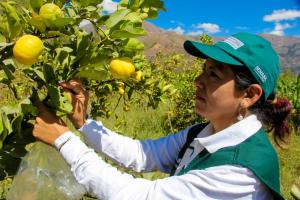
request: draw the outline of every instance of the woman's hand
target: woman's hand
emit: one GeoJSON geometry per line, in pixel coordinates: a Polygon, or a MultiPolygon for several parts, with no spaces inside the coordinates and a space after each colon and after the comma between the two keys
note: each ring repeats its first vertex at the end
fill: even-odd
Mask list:
{"type": "Polygon", "coordinates": [[[77,129],[82,127],[84,124],[86,119],[87,113],[87,108],[89,97],[89,93],[85,90],[83,86],[79,81],[75,80],[72,80],[68,82],[63,82],[59,84],[66,92],[68,92],[72,99],[73,113],[72,113],[68,115],[73,124],[77,129]]]}
{"type": "Polygon", "coordinates": [[[63,121],[53,113],[48,110],[41,102],[36,103],[36,105],[39,109],[39,113],[37,117],[36,116],[36,120],[33,131],[33,136],[42,141],[48,144],[53,145],[55,140],[61,135],[66,132],[70,130],[69,129],[63,121]]]}

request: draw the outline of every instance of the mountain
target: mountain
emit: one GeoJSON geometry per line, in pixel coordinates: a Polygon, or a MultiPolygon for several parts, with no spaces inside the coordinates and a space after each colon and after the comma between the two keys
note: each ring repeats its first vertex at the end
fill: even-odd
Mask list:
{"type": "MultiPolygon", "coordinates": [[[[148,35],[141,38],[145,45],[145,52],[146,56],[150,59],[159,51],[167,55],[174,53],[182,53],[187,55],[183,48],[183,44],[185,40],[197,40],[198,38],[190,36],[182,35],[178,34],[174,32],[168,31],[161,29],[150,23],[147,22],[143,24],[145,29],[148,33],[148,35]]],[[[289,70],[293,73],[300,74],[300,38],[294,37],[286,37],[267,34],[261,35],[272,43],[272,45],[277,52],[280,58],[281,66],[281,71],[289,70]]],[[[212,38],[217,41],[223,38],[212,38]]]]}

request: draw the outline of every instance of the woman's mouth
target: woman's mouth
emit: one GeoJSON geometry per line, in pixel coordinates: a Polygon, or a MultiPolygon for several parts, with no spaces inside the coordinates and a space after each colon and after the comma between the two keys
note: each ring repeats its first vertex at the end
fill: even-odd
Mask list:
{"type": "Polygon", "coordinates": [[[205,100],[205,98],[198,93],[200,92],[196,92],[196,99],[199,100],[205,100]]]}

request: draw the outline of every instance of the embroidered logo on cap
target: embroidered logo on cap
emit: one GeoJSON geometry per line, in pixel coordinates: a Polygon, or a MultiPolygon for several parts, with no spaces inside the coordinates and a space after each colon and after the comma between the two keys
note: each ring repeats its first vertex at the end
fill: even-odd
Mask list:
{"type": "Polygon", "coordinates": [[[258,66],[257,65],[254,69],[254,70],[258,75],[260,79],[263,83],[266,82],[267,78],[267,77],[260,67],[258,66]]]}
{"type": "Polygon", "coordinates": [[[228,44],[233,48],[236,50],[237,49],[243,46],[244,44],[243,42],[236,38],[231,36],[231,37],[228,38],[221,42],[224,42],[228,44]]]}

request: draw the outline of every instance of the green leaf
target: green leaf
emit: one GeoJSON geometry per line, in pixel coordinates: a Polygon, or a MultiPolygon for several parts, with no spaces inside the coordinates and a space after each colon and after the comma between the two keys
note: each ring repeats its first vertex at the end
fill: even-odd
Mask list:
{"type": "Polygon", "coordinates": [[[1,42],[0,45],[0,51],[4,50],[5,48],[13,45],[15,43],[11,42],[12,43],[1,42]]]}
{"type": "Polygon", "coordinates": [[[55,109],[58,108],[60,103],[59,104],[60,92],[58,87],[51,84],[48,84],[47,86],[48,92],[48,96],[49,94],[50,98],[47,103],[48,103],[49,106],[55,109]]]}
{"type": "Polygon", "coordinates": [[[111,28],[121,21],[130,11],[131,10],[125,9],[121,9],[123,10],[119,10],[110,15],[108,19],[106,20],[105,25],[110,28],[111,28]]]}
{"type": "Polygon", "coordinates": [[[60,117],[70,113],[73,111],[73,107],[71,103],[68,98],[68,96],[66,92],[62,92],[60,95],[60,99],[59,100],[60,104],[57,110],[56,111],[56,115],[60,117]]]}
{"type": "Polygon", "coordinates": [[[19,114],[15,117],[13,119],[11,123],[12,128],[14,132],[20,135],[21,133],[21,127],[22,129],[21,125],[23,120],[23,114],[21,113],[19,114]]]}
{"type": "Polygon", "coordinates": [[[130,87],[127,93],[128,97],[128,99],[131,99],[132,96],[134,91],[134,88],[130,87]]]}
{"type": "Polygon", "coordinates": [[[95,6],[88,6],[84,9],[88,11],[88,12],[92,12],[97,10],[97,7],[95,6]]]}
{"type": "Polygon", "coordinates": [[[1,69],[2,68],[4,72],[6,77],[4,77],[11,81],[12,79],[13,81],[14,77],[13,72],[8,68],[9,67],[5,65],[1,65],[1,69]]]}
{"type": "Polygon", "coordinates": [[[11,39],[13,39],[22,33],[23,28],[22,27],[22,23],[20,18],[17,13],[18,13],[15,7],[15,2],[11,2],[0,2],[0,5],[3,9],[3,11],[6,16],[7,20],[6,24],[8,33],[8,37],[11,39]]]}
{"type": "Polygon", "coordinates": [[[82,32],[78,32],[77,37],[76,51],[77,55],[76,56],[76,60],[78,60],[86,54],[89,47],[91,43],[90,36],[88,33],[82,32]]]}
{"type": "MultiPolygon", "coordinates": [[[[7,135],[8,135],[13,132],[12,127],[10,123],[9,119],[6,114],[7,113],[2,112],[1,114],[2,118],[2,121],[5,128],[8,132],[7,131],[7,135]]],[[[5,135],[4,139],[6,137],[5,135]]]]}
{"type": "Polygon", "coordinates": [[[6,39],[1,33],[0,36],[0,45],[2,46],[3,43],[6,43],[6,39]]]}
{"type": "Polygon", "coordinates": [[[60,48],[56,48],[55,51],[57,55],[55,57],[55,61],[61,64],[65,62],[65,59],[68,59],[70,53],[73,52],[73,49],[69,47],[65,47],[67,46],[60,48]]]}
{"type": "Polygon", "coordinates": [[[1,33],[0,35],[0,51],[1,51],[7,47],[14,45],[14,42],[7,43],[5,36],[4,37],[1,33]]]}
{"type": "Polygon", "coordinates": [[[107,71],[103,65],[101,66],[98,65],[100,64],[91,64],[93,65],[88,65],[80,68],[77,73],[76,73],[74,77],[85,78],[92,80],[98,80],[102,81],[103,80],[107,80],[109,76],[107,71]]]}
{"type": "Polygon", "coordinates": [[[90,48],[88,52],[85,52],[84,56],[80,59],[79,64],[80,67],[86,66],[87,65],[96,64],[100,66],[104,65],[108,63],[110,59],[110,53],[111,52],[107,51],[102,54],[103,52],[99,53],[99,49],[97,48],[90,48]]]}
{"type": "Polygon", "coordinates": [[[114,30],[112,29],[111,37],[114,38],[124,38],[137,37],[146,35],[148,33],[142,28],[142,24],[140,23],[135,23],[128,21],[127,21],[120,26],[120,30],[114,30]]]}
{"type": "MultiPolygon", "coordinates": [[[[0,135],[2,135],[3,130],[4,132],[4,127],[2,117],[2,112],[3,112],[0,108],[0,135]]],[[[0,148],[1,150],[1,146],[0,148]]]]}
{"type": "Polygon", "coordinates": [[[144,4],[141,6],[143,9],[144,10],[145,8],[149,8],[148,12],[149,11],[152,9],[156,10],[160,10],[167,11],[164,7],[164,2],[160,0],[145,0],[144,4]]]}
{"type": "Polygon", "coordinates": [[[21,111],[21,110],[18,104],[14,103],[12,103],[1,107],[1,110],[7,115],[12,115],[16,113],[20,113],[21,111]]]}
{"type": "Polygon", "coordinates": [[[0,83],[3,83],[7,85],[10,85],[11,81],[7,76],[4,70],[0,70],[0,83]]]}
{"type": "Polygon", "coordinates": [[[129,7],[130,9],[135,11],[136,10],[141,7],[141,6],[144,2],[144,0],[130,0],[129,5],[129,7]]]}
{"type": "Polygon", "coordinates": [[[0,70],[0,83],[6,82],[8,79],[5,72],[3,71],[5,70],[0,70]]]}
{"type": "Polygon", "coordinates": [[[35,68],[32,69],[38,77],[46,83],[47,82],[43,73],[43,72],[35,68]]]}
{"type": "Polygon", "coordinates": [[[122,19],[124,20],[128,20],[132,22],[137,22],[142,23],[142,21],[143,21],[141,17],[141,13],[137,12],[132,12],[128,14],[122,19]]]}
{"type": "Polygon", "coordinates": [[[32,17],[29,22],[30,24],[36,28],[42,33],[44,33],[46,30],[46,24],[44,22],[43,18],[42,18],[39,16],[34,16],[36,17],[32,17]]]}
{"type": "Polygon", "coordinates": [[[56,115],[60,117],[70,113],[72,112],[73,108],[66,95],[63,91],[61,93],[60,88],[57,87],[59,86],[55,86],[50,84],[46,87],[48,88],[48,93],[50,97],[50,98],[47,103],[48,103],[49,106],[55,109],[56,113],[56,115]]]}
{"type": "Polygon", "coordinates": [[[111,38],[117,39],[120,38],[125,38],[136,37],[143,36],[147,34],[147,33],[143,31],[145,30],[140,30],[140,33],[135,33],[129,32],[125,30],[116,30],[111,33],[111,38]]]}
{"type": "Polygon", "coordinates": [[[31,99],[25,99],[21,101],[20,104],[23,115],[25,116],[29,114],[33,116],[37,116],[38,112],[38,109],[34,106],[30,100],[31,99]]]}
{"type": "Polygon", "coordinates": [[[107,70],[98,70],[94,69],[90,69],[88,70],[80,70],[74,77],[82,78],[86,78],[92,80],[98,80],[102,81],[103,80],[107,80],[108,74],[106,71],[107,70]]]}
{"type": "Polygon", "coordinates": [[[124,47],[123,48],[125,52],[131,52],[140,51],[144,49],[144,44],[139,40],[135,38],[130,38],[126,41],[128,41],[124,47]]]}
{"type": "Polygon", "coordinates": [[[97,5],[102,3],[103,0],[76,0],[78,3],[79,1],[82,7],[93,6],[97,6],[97,5]]]}
{"type": "Polygon", "coordinates": [[[73,24],[75,22],[73,18],[58,18],[52,21],[51,22],[54,27],[58,29],[66,28],[65,27],[66,25],[73,24]]]}
{"type": "MultiPolygon", "coordinates": [[[[68,79],[69,75],[70,68],[73,66],[71,66],[74,62],[76,57],[72,54],[73,50],[72,48],[65,46],[61,48],[56,48],[55,50],[57,54],[55,57],[55,66],[57,70],[56,73],[60,75],[61,76],[56,77],[56,81],[58,77],[59,80],[64,80],[68,79]],[[67,73],[59,73],[63,71],[67,73]]],[[[51,83],[55,84],[54,82],[51,83]]]]}
{"type": "Polygon", "coordinates": [[[47,83],[57,84],[55,83],[57,83],[57,79],[54,71],[53,66],[52,66],[49,64],[44,64],[43,67],[43,74],[47,83]]]}
{"type": "Polygon", "coordinates": [[[67,17],[73,18],[76,19],[74,18],[79,18],[80,17],[77,13],[77,11],[73,8],[75,7],[65,7],[65,12],[67,17]]]}
{"type": "Polygon", "coordinates": [[[30,0],[30,6],[34,9],[38,9],[46,2],[43,0],[30,0]]]}
{"type": "Polygon", "coordinates": [[[119,6],[123,7],[127,7],[129,2],[129,0],[122,0],[119,2],[119,6]]]}

